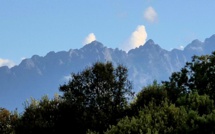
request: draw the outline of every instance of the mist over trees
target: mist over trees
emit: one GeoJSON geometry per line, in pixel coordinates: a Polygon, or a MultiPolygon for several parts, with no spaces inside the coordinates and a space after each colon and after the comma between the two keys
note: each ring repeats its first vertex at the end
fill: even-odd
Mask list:
{"type": "Polygon", "coordinates": [[[78,73],[72,73],[70,81],[60,86],[59,89],[63,95],[56,95],[51,99],[46,96],[41,97],[40,101],[32,98],[30,102],[27,102],[23,113],[17,113],[16,110],[10,112],[6,109],[0,108],[0,133],[7,134],[31,134],[46,133],[57,134],[61,133],[98,134],[114,134],[137,133],[143,134],[148,133],[205,133],[214,133],[215,131],[215,70],[215,51],[209,55],[193,56],[192,61],[187,63],[179,72],[173,72],[168,81],[162,81],[159,85],[156,79],[153,84],[143,87],[142,90],[135,95],[132,86],[132,82],[128,80],[128,71],[126,67],[122,65],[115,66],[110,62],[103,63],[98,62],[78,73]]]}

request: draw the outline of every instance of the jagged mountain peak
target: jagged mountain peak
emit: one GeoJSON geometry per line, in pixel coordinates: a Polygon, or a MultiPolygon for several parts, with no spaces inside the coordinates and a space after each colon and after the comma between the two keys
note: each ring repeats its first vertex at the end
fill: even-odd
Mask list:
{"type": "Polygon", "coordinates": [[[151,39],[150,39],[143,45],[155,45],[155,42],[151,39]]]}
{"type": "Polygon", "coordinates": [[[201,47],[203,44],[200,40],[196,39],[194,40],[184,48],[184,50],[191,49],[195,49],[201,47]]]}
{"type": "Polygon", "coordinates": [[[205,39],[205,42],[206,44],[211,42],[215,42],[215,34],[214,34],[210,37],[205,39]]]}
{"type": "Polygon", "coordinates": [[[93,41],[90,43],[83,46],[88,48],[91,47],[104,47],[104,46],[101,42],[94,40],[96,41],[93,41]]]}
{"type": "Polygon", "coordinates": [[[140,46],[137,48],[133,49],[128,52],[128,54],[137,53],[143,53],[148,52],[146,53],[151,52],[159,52],[163,50],[165,49],[163,49],[151,39],[149,39],[145,44],[140,46]]]}
{"type": "Polygon", "coordinates": [[[214,35],[202,42],[198,40],[195,40],[188,45],[185,50],[178,50],[168,51],[162,48],[151,39],[149,39],[146,43],[139,47],[131,50],[127,53],[124,51],[117,49],[109,48],[105,46],[99,41],[94,41],[86,45],[79,49],[71,49],[67,51],[62,51],[56,52],[52,51],[43,56],[34,55],[31,58],[25,59],[18,65],[12,68],[4,67],[0,67],[0,78],[1,84],[0,97],[2,101],[0,102],[0,106],[13,110],[14,107],[18,107],[21,108],[21,104],[27,99],[31,97],[36,98],[40,97],[45,94],[51,95],[57,92],[58,94],[58,88],[59,84],[64,83],[66,78],[72,73],[78,72],[88,66],[97,61],[111,61],[115,64],[123,64],[127,66],[129,71],[129,79],[131,79],[134,85],[134,90],[137,91],[154,80],[166,80],[170,74],[174,71],[178,71],[194,54],[200,55],[201,54],[208,54],[215,49],[215,35],[214,35]],[[19,96],[19,100],[17,100],[17,96],[19,96]],[[7,104],[3,102],[7,102],[7,104]]]}
{"type": "Polygon", "coordinates": [[[150,39],[142,46],[140,47],[143,47],[145,49],[157,49],[155,50],[163,49],[151,39],[150,39]]]}
{"type": "Polygon", "coordinates": [[[78,50],[81,50],[83,52],[90,52],[101,51],[107,47],[105,46],[100,42],[98,41],[93,41],[90,43],[85,45],[80,49],[78,50]]]}
{"type": "Polygon", "coordinates": [[[163,49],[151,39],[150,39],[143,45],[139,47],[141,48],[142,46],[142,49],[163,49]]]}
{"type": "Polygon", "coordinates": [[[196,39],[192,41],[191,44],[202,44],[202,42],[200,40],[196,39]]]}
{"type": "Polygon", "coordinates": [[[151,39],[149,39],[145,44],[141,45],[140,46],[135,48],[128,51],[128,54],[136,53],[137,52],[143,49],[144,49],[145,45],[151,47],[149,46],[154,45],[154,41],[151,39]]]}
{"type": "Polygon", "coordinates": [[[102,43],[98,41],[94,41],[90,43],[85,45],[81,48],[79,50],[85,55],[90,53],[94,55],[95,54],[96,54],[100,53],[106,49],[108,48],[102,44],[102,43]]]}

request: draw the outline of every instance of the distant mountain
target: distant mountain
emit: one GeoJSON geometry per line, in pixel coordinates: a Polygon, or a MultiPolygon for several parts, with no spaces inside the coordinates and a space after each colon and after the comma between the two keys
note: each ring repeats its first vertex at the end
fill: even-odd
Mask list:
{"type": "Polygon", "coordinates": [[[9,68],[5,66],[0,68],[0,106],[12,110],[18,107],[18,111],[24,108],[23,103],[28,99],[32,98],[40,99],[44,95],[48,95],[49,97],[53,97],[55,93],[61,94],[58,89],[60,85],[68,81],[70,74],[82,71],[82,70],[98,61],[102,62],[111,61],[114,65],[123,64],[129,69],[129,78],[133,83],[135,92],[141,91],[141,88],[151,83],[155,80],[160,81],[168,79],[172,72],[179,71],[184,66],[187,61],[190,61],[192,56],[195,55],[209,54],[215,50],[215,35],[214,35],[202,42],[198,40],[193,41],[182,50],[174,49],[170,51],[163,49],[151,39],[149,40],[143,45],[137,48],[131,50],[127,53],[124,51],[118,49],[108,48],[98,41],[94,41],[79,49],[71,49],[67,51],[53,52],[53,51],[44,56],[35,55],[30,58],[23,60],[19,65],[9,68]]]}

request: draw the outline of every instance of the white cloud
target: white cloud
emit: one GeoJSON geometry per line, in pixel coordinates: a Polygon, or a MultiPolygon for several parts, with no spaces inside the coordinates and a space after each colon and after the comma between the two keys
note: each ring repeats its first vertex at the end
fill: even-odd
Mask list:
{"type": "Polygon", "coordinates": [[[63,80],[67,81],[71,80],[71,75],[66,75],[68,76],[64,76],[63,79],[63,80]]]}
{"type": "Polygon", "coordinates": [[[91,42],[96,40],[96,35],[95,37],[94,33],[90,33],[85,39],[83,43],[85,45],[91,43],[91,42]]]}
{"type": "Polygon", "coordinates": [[[147,37],[147,33],[144,25],[139,25],[136,29],[131,35],[127,42],[124,44],[123,49],[127,52],[131,49],[133,49],[140,46],[145,44],[147,37]]]}
{"type": "Polygon", "coordinates": [[[157,15],[156,11],[151,7],[151,6],[147,8],[144,13],[144,17],[147,21],[152,23],[156,21],[158,16],[157,15]]]}
{"type": "Polygon", "coordinates": [[[184,48],[183,44],[182,46],[181,44],[178,48],[179,50],[183,50],[184,48]]]}
{"type": "Polygon", "coordinates": [[[3,66],[8,66],[10,68],[16,65],[15,64],[13,61],[6,59],[1,59],[0,57],[0,67],[3,66]]]}

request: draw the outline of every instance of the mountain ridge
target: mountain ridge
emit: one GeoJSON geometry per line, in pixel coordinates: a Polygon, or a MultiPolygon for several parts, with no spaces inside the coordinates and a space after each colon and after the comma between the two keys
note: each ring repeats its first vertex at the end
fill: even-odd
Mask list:
{"type": "Polygon", "coordinates": [[[48,95],[52,98],[55,93],[61,94],[58,90],[59,86],[68,81],[68,76],[72,73],[80,72],[87,67],[98,61],[102,62],[111,61],[114,65],[123,64],[128,68],[129,78],[133,83],[135,92],[138,92],[142,87],[151,83],[155,80],[159,81],[168,79],[172,72],[179,71],[185,64],[194,55],[210,54],[215,48],[215,35],[210,36],[212,37],[207,38],[202,42],[198,40],[194,40],[183,49],[185,50],[174,49],[169,51],[162,48],[151,39],[148,40],[145,44],[126,52],[117,48],[109,48],[98,41],[94,41],[86,45],[79,49],[71,49],[67,51],[61,51],[57,52],[51,51],[44,56],[34,55],[30,58],[25,59],[18,65],[11,68],[5,67],[0,67],[0,79],[1,83],[0,94],[0,107],[4,107],[11,110],[16,108],[22,109],[24,101],[32,97],[38,99],[44,95],[48,95]]]}

